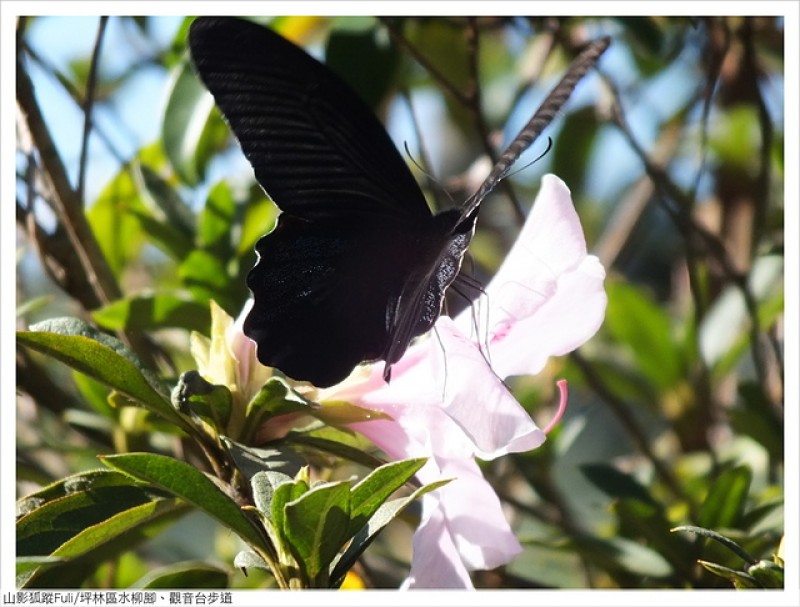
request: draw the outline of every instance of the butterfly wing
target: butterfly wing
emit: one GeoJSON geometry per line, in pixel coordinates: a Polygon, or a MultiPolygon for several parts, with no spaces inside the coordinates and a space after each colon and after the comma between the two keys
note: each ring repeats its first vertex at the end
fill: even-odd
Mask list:
{"type": "Polygon", "coordinates": [[[254,171],[257,180],[282,211],[311,220],[342,214],[364,215],[389,214],[397,220],[422,221],[430,217],[430,212],[417,183],[382,125],[362,100],[330,70],[302,50],[269,29],[243,19],[220,17],[199,17],[191,24],[189,38],[192,60],[197,71],[229,123],[254,171]]]}
{"type": "Polygon", "coordinates": [[[259,261],[247,277],[256,301],[244,324],[245,333],[258,344],[258,359],[296,379],[308,380],[318,386],[329,386],[343,379],[359,362],[386,359],[388,368],[401,357],[411,339],[429,330],[440,313],[443,294],[467,243],[451,251],[450,236],[460,213],[432,216],[420,190],[385,130],[369,108],[330,70],[275,33],[253,23],[237,19],[211,17],[194,20],[189,35],[192,58],[196,68],[237,137],[263,188],[283,211],[274,230],[258,242],[259,261]]]}

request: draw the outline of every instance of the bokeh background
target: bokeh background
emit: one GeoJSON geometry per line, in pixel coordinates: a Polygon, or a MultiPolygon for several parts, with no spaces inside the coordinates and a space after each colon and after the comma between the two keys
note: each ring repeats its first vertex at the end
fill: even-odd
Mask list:
{"type": "MultiPolygon", "coordinates": [[[[551,362],[543,375],[512,381],[513,392],[543,426],[551,418],[555,379],[568,378],[571,399],[565,418],[541,449],[485,464],[485,474],[495,486],[526,551],[504,569],[474,576],[479,587],[632,588],[730,588],[730,581],[698,565],[698,558],[740,571],[747,563],[715,540],[669,530],[680,524],[712,529],[740,544],[755,559],[772,559],[783,537],[784,268],[784,23],[782,17],[536,17],[424,18],[284,17],[264,20],[329,64],[362,94],[381,117],[436,208],[460,203],[481,181],[494,157],[519,130],[586,41],[608,34],[614,43],[541,139],[517,163],[514,174],[484,202],[466,270],[482,282],[490,277],[511,245],[545,173],[555,173],[570,186],[589,246],[607,268],[608,311],[601,332],[577,353],[551,362]]],[[[54,316],[78,316],[127,339],[154,369],[168,377],[194,367],[188,352],[189,331],[209,332],[209,298],[236,317],[248,295],[243,278],[254,262],[253,243],[271,227],[277,211],[253,181],[252,172],[186,60],[187,17],[37,17],[21,20],[17,59],[36,92],[24,102],[41,110],[37,126],[50,133],[77,205],[97,244],[98,286],[83,269],[46,175],[50,170],[22,122],[17,132],[17,329],[54,316]]],[[[71,473],[97,467],[96,454],[133,449],[178,454],[178,446],[134,411],[109,406],[105,387],[21,347],[17,349],[17,493],[19,497],[71,473]]],[[[195,512],[139,544],[122,547],[81,581],[87,586],[126,587],[162,566],[201,561],[218,573],[213,582],[242,588],[270,584],[264,576],[243,577],[231,564],[236,548],[230,533],[195,512]]],[[[398,522],[369,550],[359,573],[368,585],[394,587],[405,576],[411,529],[398,522]]]]}

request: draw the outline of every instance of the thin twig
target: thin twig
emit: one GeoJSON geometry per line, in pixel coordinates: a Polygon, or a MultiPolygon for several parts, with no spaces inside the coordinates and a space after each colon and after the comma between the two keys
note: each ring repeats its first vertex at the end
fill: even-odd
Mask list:
{"type": "Polygon", "coordinates": [[[96,89],[97,71],[102,43],[108,19],[108,16],[101,16],[99,21],[97,34],[92,54],[88,76],[85,97],[83,105],[84,123],[79,164],[79,169],[76,192],[77,198],[84,203],[85,185],[89,140],[92,129],[92,113],[96,89]]]}
{"type": "Polygon", "coordinates": [[[679,499],[691,505],[680,484],[669,468],[656,454],[652,448],[650,439],[629,412],[627,404],[608,387],[600,374],[596,372],[594,368],[577,350],[570,354],[570,358],[574,361],[583,374],[587,382],[598,396],[603,400],[630,436],[638,449],[653,465],[655,472],[674,495],[679,499]]]}

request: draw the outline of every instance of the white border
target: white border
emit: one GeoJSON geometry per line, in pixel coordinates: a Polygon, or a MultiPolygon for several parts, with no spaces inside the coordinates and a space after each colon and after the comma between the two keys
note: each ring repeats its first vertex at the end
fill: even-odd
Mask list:
{"type": "Polygon", "coordinates": [[[800,605],[800,588],[798,538],[800,440],[798,436],[800,395],[797,372],[800,367],[800,325],[798,321],[800,262],[800,195],[798,142],[800,97],[798,86],[800,48],[799,5],[796,1],[666,2],[535,2],[443,1],[410,2],[317,1],[269,2],[175,2],[3,1],[0,5],[0,219],[0,422],[0,529],[0,597],[15,590],[13,567],[15,552],[13,537],[15,458],[15,369],[10,364],[14,357],[15,297],[10,290],[15,272],[15,221],[13,217],[15,138],[15,67],[15,16],[20,15],[97,15],[100,11],[110,15],[145,14],[359,15],[375,11],[385,15],[448,14],[524,14],[534,12],[541,15],[706,15],[710,14],[777,15],[785,16],[785,105],[786,295],[785,354],[786,384],[785,525],[786,591],[763,593],[722,591],[483,591],[476,593],[457,593],[442,591],[415,591],[413,595],[385,591],[301,593],[234,592],[233,605],[282,604],[318,604],[322,600],[331,605],[372,605],[376,602],[473,605],[531,605],[572,604],[673,606],[706,605],[748,606],[758,602],[781,605],[800,605]]]}

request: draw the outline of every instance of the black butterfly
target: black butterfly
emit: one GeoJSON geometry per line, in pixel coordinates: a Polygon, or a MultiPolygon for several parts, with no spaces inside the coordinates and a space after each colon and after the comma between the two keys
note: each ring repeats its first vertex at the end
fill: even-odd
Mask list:
{"type": "Polygon", "coordinates": [[[246,279],[256,301],[244,324],[244,332],[257,343],[258,359],[265,365],[278,368],[288,376],[324,387],[340,382],[362,361],[385,360],[385,381],[412,339],[430,330],[440,313],[445,291],[458,274],[461,261],[473,235],[479,204],[553,117],[579,81],[609,44],[607,39],[589,47],[504,154],[480,189],[459,209],[449,209],[433,216],[417,183],[381,123],[361,99],[328,68],[270,29],[238,18],[199,17],[190,25],[189,42],[194,66],[236,135],[260,185],[281,210],[275,229],[257,242],[259,260],[246,279]]]}

